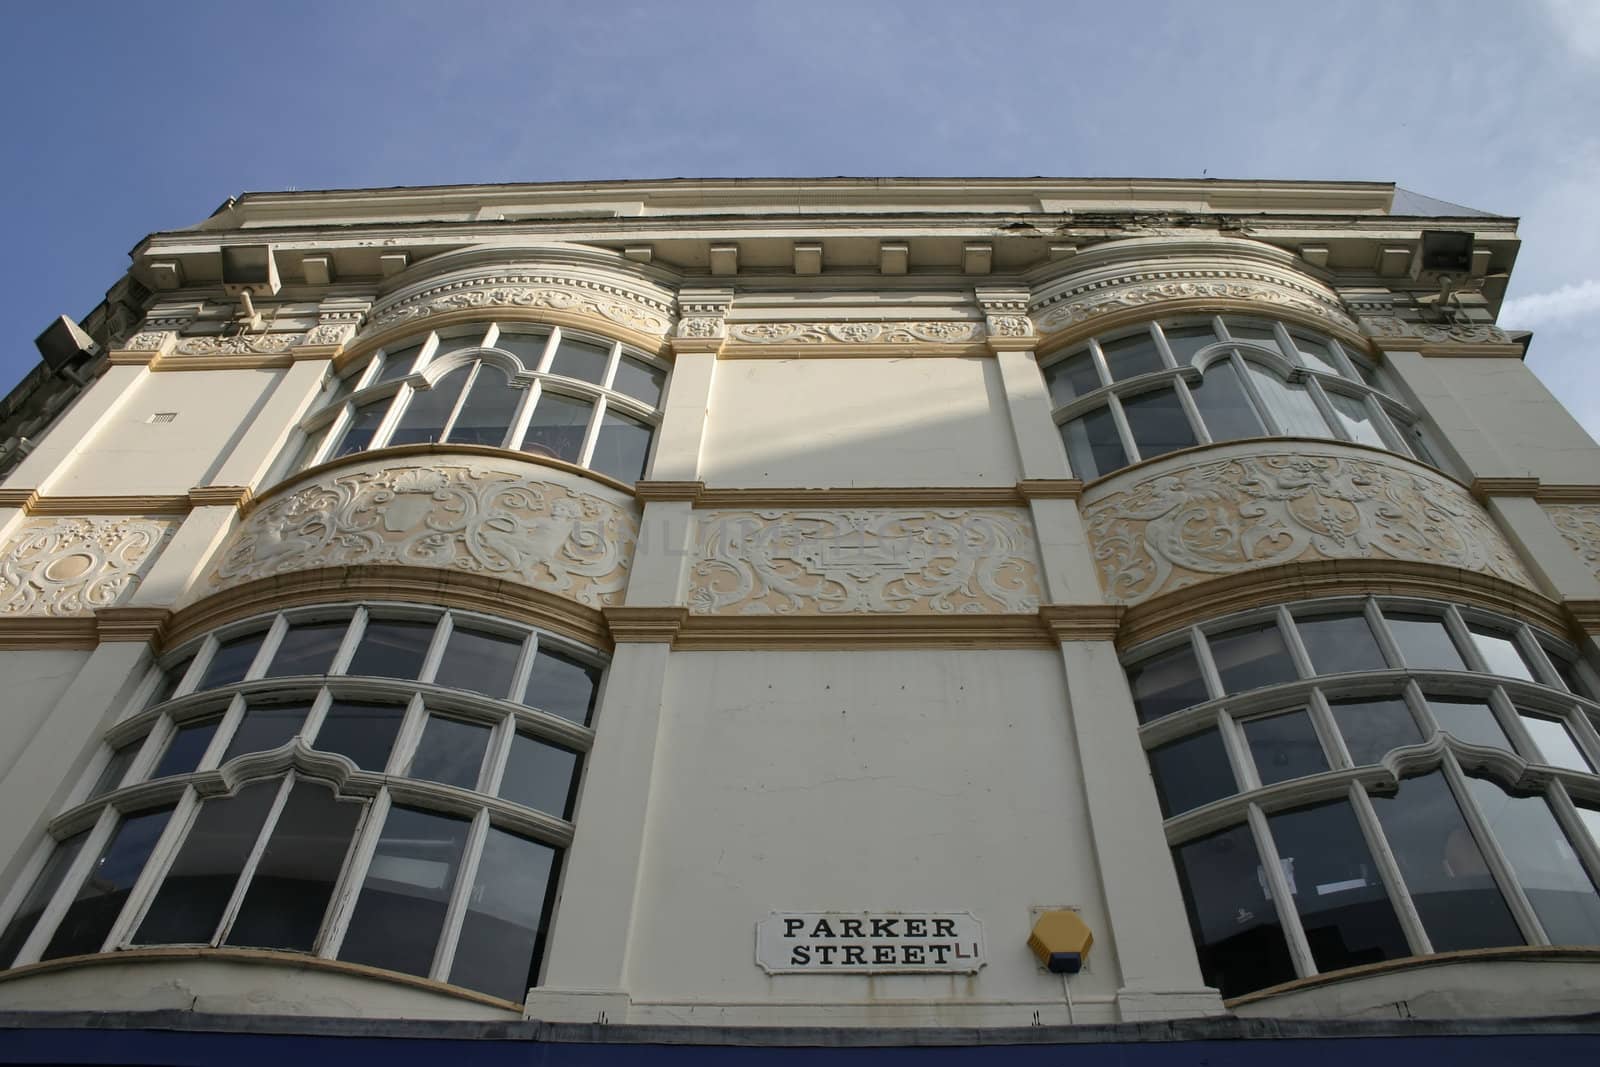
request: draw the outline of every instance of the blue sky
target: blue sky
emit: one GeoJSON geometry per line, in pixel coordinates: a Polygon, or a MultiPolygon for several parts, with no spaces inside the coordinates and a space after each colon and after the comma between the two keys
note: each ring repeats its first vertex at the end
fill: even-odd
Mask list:
{"type": "Polygon", "coordinates": [[[1600,373],[1590,347],[1600,322],[1600,60],[1600,0],[1301,4],[1274,2],[878,2],[740,3],[388,2],[115,4],[59,1],[11,8],[0,52],[0,98],[8,102],[11,269],[0,290],[0,391],[37,361],[31,339],[56,314],[84,315],[127,266],[127,251],[147,232],[197,223],[229,196],[248,190],[642,177],[774,175],[1118,175],[1391,180],[1428,195],[1521,218],[1524,244],[1501,325],[1537,331],[1528,363],[1596,435],[1600,433],[1600,373]]]}

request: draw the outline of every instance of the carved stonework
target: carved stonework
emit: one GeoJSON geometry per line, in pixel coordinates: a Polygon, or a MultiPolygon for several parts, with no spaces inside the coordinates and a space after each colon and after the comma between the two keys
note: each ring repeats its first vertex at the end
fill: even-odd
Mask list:
{"type": "Polygon", "coordinates": [[[789,322],[740,324],[729,327],[730,339],[751,344],[790,344],[823,345],[962,343],[982,340],[985,332],[981,323],[962,321],[934,321],[930,322],[850,322],[816,323],[789,322]]]}
{"type": "Polygon", "coordinates": [[[27,520],[16,535],[0,549],[0,615],[82,616],[118,603],[138,584],[143,566],[177,527],[177,521],[142,517],[90,517],[50,518],[38,517],[27,520]]]}
{"type": "Polygon", "coordinates": [[[1036,611],[1041,599],[1040,567],[1031,525],[1023,509],[941,510],[854,509],[834,511],[747,511],[710,513],[700,519],[688,604],[693,614],[976,613],[1019,613],[1036,611]]]}
{"type": "Polygon", "coordinates": [[[454,281],[422,290],[375,313],[370,326],[380,329],[450,311],[520,307],[585,312],[642,332],[663,336],[667,331],[671,313],[670,306],[619,286],[611,286],[583,278],[541,273],[506,273],[454,281]]]}
{"type": "Polygon", "coordinates": [[[1600,579],[1600,504],[1551,504],[1542,505],[1562,536],[1590,569],[1600,579]]]}
{"type": "Polygon", "coordinates": [[[345,343],[353,337],[357,328],[354,322],[324,322],[313,328],[306,336],[305,343],[309,345],[336,345],[345,343]]]}
{"type": "Polygon", "coordinates": [[[1090,540],[1104,589],[1113,600],[1134,604],[1223,575],[1292,562],[1334,559],[1395,559],[1477,571],[1529,586],[1527,573],[1489,517],[1463,487],[1404,461],[1308,451],[1234,456],[1164,470],[1124,484],[1114,479],[1096,488],[1083,504],[1090,540]]]}
{"type": "Polygon", "coordinates": [[[732,289],[705,289],[701,290],[684,290],[679,297],[679,319],[674,334],[679,338],[690,340],[719,340],[727,336],[726,317],[733,296],[732,289]]]}
{"type": "Polygon", "coordinates": [[[616,501],[574,485],[530,475],[548,473],[538,468],[509,469],[491,462],[388,467],[333,471],[254,510],[234,536],[209,580],[213,590],[272,575],[320,567],[389,564],[457,570],[491,576],[545,590],[596,608],[620,602],[639,529],[634,515],[616,501]]]}
{"type": "Polygon", "coordinates": [[[128,340],[125,345],[127,349],[137,351],[158,351],[171,339],[175,337],[174,333],[167,331],[142,331],[128,340]]]}
{"type": "Polygon", "coordinates": [[[1364,332],[1375,338],[1414,338],[1424,343],[1439,344],[1457,343],[1462,344],[1508,344],[1511,340],[1504,330],[1490,324],[1465,324],[1435,325],[1408,321],[1393,315],[1361,316],[1360,324],[1364,332]]]}
{"type": "Polygon", "coordinates": [[[1176,301],[1204,298],[1238,300],[1301,310],[1346,328],[1355,328],[1355,324],[1334,299],[1309,287],[1300,286],[1271,275],[1243,270],[1194,270],[1140,271],[1067,290],[1034,309],[1041,330],[1055,332],[1113,312],[1176,301]]]}
{"type": "Polygon", "coordinates": [[[199,336],[180,339],[175,349],[178,354],[207,355],[281,354],[304,342],[304,335],[297,333],[259,333],[224,336],[199,336]]]}
{"type": "Polygon", "coordinates": [[[1033,321],[1028,317],[1029,294],[1027,290],[980,289],[975,290],[975,297],[985,316],[986,329],[989,336],[995,338],[1028,338],[1034,335],[1033,321]]]}

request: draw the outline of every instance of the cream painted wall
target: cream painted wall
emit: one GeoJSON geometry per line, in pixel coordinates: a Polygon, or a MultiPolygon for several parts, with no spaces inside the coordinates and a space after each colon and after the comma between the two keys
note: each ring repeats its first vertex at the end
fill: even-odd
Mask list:
{"type": "Polygon", "coordinates": [[[1041,972],[1025,945],[1031,926],[1030,906],[1079,905],[1097,940],[1088,971],[1071,979],[1073,998],[1089,1003],[1115,993],[1117,976],[1069,728],[1060,656],[1053,651],[902,651],[869,652],[690,652],[671,655],[627,986],[635,1004],[656,1000],[717,1005],[753,1001],[881,1003],[909,998],[1064,1007],[1061,978],[1041,972]],[[940,975],[768,975],[754,963],[755,925],[771,911],[874,910],[972,911],[984,925],[989,964],[975,977],[940,975]]]}
{"type": "Polygon", "coordinates": [[[998,366],[992,358],[875,358],[845,359],[808,357],[804,359],[720,360],[713,380],[705,443],[701,453],[700,478],[712,486],[803,486],[807,487],[981,485],[1013,484],[1020,474],[998,366]]]}
{"type": "Polygon", "coordinates": [[[0,710],[0,779],[8,772],[58,699],[71,683],[90,655],[89,651],[67,650],[35,650],[31,651],[0,651],[0,690],[4,691],[6,699],[0,710]]]}
{"type": "Polygon", "coordinates": [[[258,408],[283,372],[268,369],[147,374],[115,412],[97,426],[90,441],[51,484],[50,493],[66,495],[134,494],[177,494],[207,483],[245,432],[258,408]],[[169,423],[149,423],[151,414],[174,411],[177,417],[169,423]]]}

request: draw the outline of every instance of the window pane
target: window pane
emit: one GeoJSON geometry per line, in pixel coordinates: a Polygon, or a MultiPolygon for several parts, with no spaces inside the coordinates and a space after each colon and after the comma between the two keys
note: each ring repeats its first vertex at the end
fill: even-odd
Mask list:
{"type": "Polygon", "coordinates": [[[1545,645],[1544,650],[1555,672],[1568,691],[1581,695],[1587,695],[1587,691],[1580,679],[1576,662],[1564,653],[1545,645]]]}
{"type": "Polygon", "coordinates": [[[1214,728],[1151,750],[1148,754],[1154,781],[1164,816],[1171,817],[1235,793],[1237,786],[1219,732],[1214,728]]]}
{"type": "Polygon", "coordinates": [[[563,818],[569,815],[569,802],[578,758],[577,754],[542,742],[520,733],[513,737],[508,760],[499,791],[501,798],[563,818]]]}
{"type": "Polygon", "coordinates": [[[1462,670],[1465,666],[1441,620],[1433,616],[1385,612],[1385,617],[1407,667],[1415,668],[1432,668],[1462,670]]]}
{"type": "Polygon", "coordinates": [[[1218,341],[1210,325],[1197,325],[1195,326],[1164,327],[1163,332],[1176,363],[1180,367],[1188,365],[1200,350],[1218,341]]]}
{"type": "Polygon", "coordinates": [[[1142,459],[1149,459],[1196,444],[1195,436],[1175,390],[1171,388],[1161,388],[1122,398],[1122,406],[1142,459]]]}
{"type": "Polygon", "coordinates": [[[194,654],[189,654],[173,664],[164,671],[161,680],[145,707],[152,707],[172,698],[192,663],[194,658],[194,654]]]}
{"type": "Polygon", "coordinates": [[[522,446],[525,451],[574,463],[578,463],[593,404],[546,391],[539,397],[522,446]]]}
{"type": "Polygon", "coordinates": [[[514,354],[526,370],[533,370],[537,368],[548,342],[548,334],[541,332],[502,331],[495,343],[494,347],[514,354]]]}
{"type": "Polygon", "coordinates": [[[457,877],[469,827],[467,820],[398,807],[390,809],[338,956],[344,960],[422,976],[429,972],[450,896],[457,877]]]}
{"type": "Polygon", "coordinates": [[[1237,371],[1230,361],[1211,364],[1200,380],[1190,384],[1189,388],[1213,441],[1219,442],[1266,435],[1266,429],[1246,395],[1237,371]]]}
{"type": "Polygon", "coordinates": [[[550,847],[491,827],[486,838],[450,973],[449,982],[520,1002],[532,983],[532,965],[543,938],[544,905],[556,854],[550,847]]]}
{"type": "Polygon", "coordinates": [[[1296,978],[1294,968],[1273,903],[1266,894],[1266,881],[1248,827],[1241,826],[1174,848],[1173,854],[1205,982],[1218,988],[1224,997],[1232,997],[1296,978]]]}
{"type": "Polygon", "coordinates": [[[1318,971],[1328,971],[1408,956],[1410,949],[1349,802],[1340,801],[1269,817],[1269,825],[1318,971]]]}
{"type": "Polygon", "coordinates": [[[212,740],[220,723],[220,717],[187,723],[174,732],[162,757],[151,776],[152,780],[192,772],[197,768],[212,740]]]}
{"type": "Polygon", "coordinates": [[[1245,722],[1242,727],[1254,758],[1260,780],[1265,785],[1318,773],[1328,769],[1328,764],[1308,713],[1304,710],[1245,722]]]}
{"type": "Polygon", "coordinates": [[[416,679],[437,626],[434,621],[389,620],[369,619],[348,671],[348,675],[359,675],[416,679]]]}
{"type": "Polygon", "coordinates": [[[1318,408],[1303,386],[1287,384],[1270,372],[1254,364],[1247,364],[1248,373],[1263,401],[1284,435],[1323,438],[1332,436],[1318,408]]]}
{"type": "Polygon", "coordinates": [[[563,337],[558,346],[549,369],[550,373],[576,378],[596,384],[601,384],[612,348],[574,339],[563,337]]]}
{"type": "Polygon", "coordinates": [[[1485,627],[1470,624],[1469,629],[1474,644],[1485,662],[1489,673],[1535,681],[1534,675],[1510,634],[1485,627]]]}
{"type": "Polygon", "coordinates": [[[1163,365],[1155,342],[1147,330],[1132,336],[1099,343],[1113,381],[1121,381],[1137,375],[1162,369],[1163,365]]]}
{"type": "Polygon", "coordinates": [[[1578,806],[1576,810],[1585,829],[1595,846],[1600,849],[1600,810],[1586,807],[1578,806]]]}
{"type": "Polygon", "coordinates": [[[369,448],[376,432],[386,415],[392,398],[387,396],[358,405],[339,443],[330,453],[328,458],[332,459],[360,452],[369,448]]]}
{"type": "Polygon", "coordinates": [[[444,427],[466,382],[471,365],[462,365],[451,370],[429,389],[414,389],[398,424],[388,442],[389,446],[440,441],[443,435],[444,427]]]}
{"type": "Polygon", "coordinates": [[[507,376],[501,369],[481,363],[469,393],[450,431],[449,440],[454,443],[474,444],[497,447],[503,445],[517,406],[526,393],[521,389],[513,389],[507,376]]]}
{"type": "Polygon", "coordinates": [[[1593,768],[1581,751],[1566,725],[1556,720],[1524,713],[1519,717],[1532,738],[1545,764],[1593,774],[1593,768]]]}
{"type": "Polygon", "coordinates": [[[652,427],[636,419],[607,410],[602,420],[589,466],[597,472],[630,484],[643,478],[653,433],[652,427]]]}
{"type": "Polygon", "coordinates": [[[34,926],[43,910],[56,895],[70,867],[77,857],[87,836],[86,830],[57,844],[41,870],[34,883],[0,936],[0,968],[9,967],[33,930],[34,926]]]}
{"type": "Polygon", "coordinates": [[[1207,638],[1226,693],[1235,693],[1294,680],[1297,674],[1286,645],[1275,621],[1268,621],[1224,632],[1207,638]]]}
{"type": "Polygon", "coordinates": [[[383,364],[377,375],[369,385],[392,381],[410,374],[422,347],[421,342],[390,351],[386,351],[383,364]]]}
{"type": "Polygon", "coordinates": [[[1187,641],[1180,646],[1148,658],[1126,669],[1139,723],[1147,723],[1207,700],[1209,696],[1191,645],[1187,641]]]}
{"type": "Polygon", "coordinates": [[[252,706],[248,706],[221,760],[223,764],[239,755],[276,749],[294,737],[304,722],[309,710],[309,704],[252,706]]]}
{"type": "Polygon", "coordinates": [[[1327,389],[1325,392],[1335,413],[1352,441],[1380,448],[1388,448],[1387,444],[1378,429],[1364,400],[1327,389]]]}
{"type": "Polygon", "coordinates": [[[234,683],[243,679],[262,644],[264,633],[260,631],[222,641],[209,662],[196,691],[210,689],[234,683]]]}
{"type": "Polygon", "coordinates": [[[1296,334],[1293,337],[1296,347],[1307,366],[1314,370],[1343,376],[1337,360],[1333,354],[1331,348],[1326,342],[1313,339],[1304,335],[1296,334]]]}
{"type": "Polygon", "coordinates": [[[120,747],[114,751],[89,792],[87,799],[95,799],[117,788],[143,745],[146,738],[141,737],[120,747]]]}
{"type": "Polygon", "coordinates": [[[503,699],[508,697],[516,665],[524,640],[520,637],[508,637],[457,625],[451,632],[435,680],[438,685],[477,692],[503,699]]]}
{"type": "Polygon", "coordinates": [[[1497,784],[1478,778],[1468,778],[1468,788],[1503,851],[1550,941],[1556,945],[1600,945],[1600,897],[1543,797],[1515,797],[1506,794],[1497,784]]]}
{"type": "Polygon", "coordinates": [[[665,370],[624,355],[619,363],[613,384],[614,389],[652,406],[659,405],[666,376],[665,370]]]}
{"type": "Polygon", "coordinates": [[[1408,889],[1436,952],[1524,944],[1523,938],[1440,771],[1428,775],[1403,781],[1394,798],[1373,797],[1373,804],[1408,889]]]}
{"type": "Polygon", "coordinates": [[[1345,615],[1321,615],[1296,619],[1296,626],[1317,674],[1331,674],[1385,669],[1387,665],[1364,614],[1354,613],[1345,615]]]}
{"type": "Polygon", "coordinates": [[[1102,387],[1091,353],[1085,350],[1046,368],[1045,376],[1053,406],[1062,406],[1074,399],[1087,395],[1102,387]]]}
{"type": "Polygon", "coordinates": [[[297,782],[286,802],[255,871],[238,914],[225,940],[228,945],[308,951],[312,950],[364,805],[357,802],[336,800],[331,790],[304,782],[297,782]]]}
{"type": "Polygon", "coordinates": [[[475,789],[490,734],[489,727],[430,715],[412,761],[409,777],[445,783],[467,789],[475,789]]]}
{"type": "Polygon", "coordinates": [[[1467,743],[1508,750],[1513,748],[1487,702],[1466,699],[1454,699],[1429,696],[1427,702],[1441,729],[1467,743]]]}
{"type": "Polygon", "coordinates": [[[406,712],[403,705],[336,700],[331,705],[318,732],[315,749],[347,756],[361,770],[383,772],[406,712]]]}
{"type": "Polygon", "coordinates": [[[266,677],[279,677],[305,675],[326,675],[349,626],[348,618],[333,621],[297,623],[288,628],[265,673],[266,677]]]}
{"type": "Polygon", "coordinates": [[[527,706],[539,709],[586,726],[593,712],[601,670],[542,647],[538,651],[522,701],[527,706]]]}
{"type": "Polygon", "coordinates": [[[1272,327],[1240,323],[1230,319],[1226,321],[1228,332],[1233,339],[1261,345],[1280,353],[1282,351],[1277,339],[1276,331],[1272,327]]]}
{"type": "Polygon", "coordinates": [[[232,796],[205,800],[157,894],[133,939],[137,944],[203,944],[211,941],[282,782],[277,780],[251,783],[232,796]]]}
{"type": "Polygon", "coordinates": [[[1404,699],[1385,699],[1336,701],[1330,705],[1354,765],[1359,766],[1377,763],[1392,749],[1420,743],[1424,739],[1404,699]]]}
{"type": "Polygon", "coordinates": [[[171,808],[124,818],[78,890],[41,957],[47,959],[99,952],[119,914],[134,883],[140,874],[171,813],[171,808]]]}
{"type": "Polygon", "coordinates": [[[1091,480],[1126,466],[1128,462],[1109,407],[1100,407],[1064,424],[1061,432],[1066,445],[1074,474],[1085,480],[1091,480]]]}

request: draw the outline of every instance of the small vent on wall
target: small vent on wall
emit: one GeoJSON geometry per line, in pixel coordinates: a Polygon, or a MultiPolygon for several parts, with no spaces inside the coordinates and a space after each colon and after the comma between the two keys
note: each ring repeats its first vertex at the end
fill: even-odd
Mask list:
{"type": "Polygon", "coordinates": [[[171,423],[176,419],[178,412],[157,412],[151,414],[146,421],[151,424],[171,423]]]}

